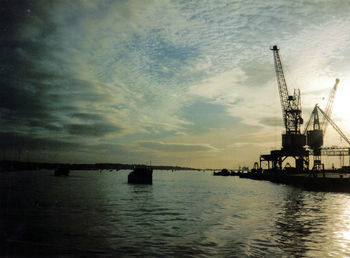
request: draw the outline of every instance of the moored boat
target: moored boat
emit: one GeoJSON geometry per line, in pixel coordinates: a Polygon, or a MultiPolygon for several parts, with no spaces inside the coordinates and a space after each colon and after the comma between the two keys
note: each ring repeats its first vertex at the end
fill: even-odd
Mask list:
{"type": "Polygon", "coordinates": [[[133,171],[129,173],[128,178],[128,183],[131,184],[152,184],[152,179],[153,171],[152,167],[146,166],[136,166],[133,171]]]}
{"type": "Polygon", "coordinates": [[[231,175],[229,171],[227,169],[223,169],[219,172],[214,172],[213,175],[215,176],[219,176],[217,175],[222,176],[227,176],[231,175]]]}
{"type": "Polygon", "coordinates": [[[55,169],[54,174],[56,176],[68,176],[70,172],[69,168],[64,166],[60,166],[62,167],[57,167],[59,168],[55,169]]]}

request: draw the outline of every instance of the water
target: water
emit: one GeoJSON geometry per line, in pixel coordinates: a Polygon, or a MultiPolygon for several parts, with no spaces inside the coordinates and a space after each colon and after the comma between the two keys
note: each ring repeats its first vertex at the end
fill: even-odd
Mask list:
{"type": "Polygon", "coordinates": [[[311,192],[288,186],[234,177],[213,177],[211,173],[154,171],[153,185],[127,185],[128,171],[111,172],[85,171],[72,171],[70,177],[54,177],[52,171],[33,171],[4,173],[0,174],[0,239],[1,250],[0,255],[25,257],[29,256],[108,257],[127,257],[131,256],[152,257],[337,257],[350,256],[350,194],[311,192]]]}

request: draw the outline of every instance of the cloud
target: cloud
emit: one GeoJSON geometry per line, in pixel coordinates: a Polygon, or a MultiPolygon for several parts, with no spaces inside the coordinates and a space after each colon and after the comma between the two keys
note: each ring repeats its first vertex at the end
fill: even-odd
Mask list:
{"type": "Polygon", "coordinates": [[[93,113],[74,113],[70,114],[70,117],[76,118],[82,121],[100,121],[104,120],[104,117],[102,115],[93,113]]]}
{"type": "Polygon", "coordinates": [[[189,87],[188,93],[193,94],[203,97],[210,98],[216,98],[229,95],[231,96],[234,94],[235,88],[247,78],[244,72],[240,68],[236,68],[231,71],[225,72],[215,76],[203,80],[189,87]]]}
{"type": "Polygon", "coordinates": [[[105,123],[99,122],[100,123],[80,124],[68,124],[65,126],[70,134],[75,135],[82,136],[86,136],[101,137],[112,133],[117,134],[121,133],[124,130],[120,127],[109,123],[105,123]]]}
{"type": "Polygon", "coordinates": [[[282,114],[281,112],[281,117],[265,117],[260,119],[262,120],[259,120],[259,123],[265,125],[275,127],[282,127],[284,126],[283,121],[282,114]]]}
{"type": "Polygon", "coordinates": [[[205,144],[188,144],[172,143],[168,143],[152,141],[143,141],[138,143],[141,147],[158,151],[175,152],[211,152],[216,150],[215,148],[209,145],[205,144]]]}
{"type": "Polygon", "coordinates": [[[9,132],[0,132],[0,149],[8,151],[26,151],[24,150],[45,152],[49,151],[50,152],[70,151],[74,149],[75,151],[82,150],[83,144],[76,142],[71,142],[53,138],[45,138],[24,134],[9,132]]]}
{"type": "MultiPolygon", "coordinates": [[[[318,101],[322,107],[321,99],[334,83],[334,78],[346,75],[350,65],[344,56],[350,55],[350,49],[347,45],[350,33],[349,4],[341,0],[329,1],[316,1],[309,3],[268,0],[260,3],[254,0],[208,3],[203,1],[179,2],[157,0],[141,1],[50,1],[7,1],[0,10],[0,25],[3,29],[0,41],[0,114],[1,132],[6,133],[10,132],[31,138],[84,143],[87,138],[96,145],[111,141],[111,146],[122,142],[126,144],[118,147],[103,146],[115,150],[124,148],[133,157],[147,155],[146,144],[143,148],[144,153],[135,151],[135,142],[145,139],[155,140],[147,145],[153,149],[174,154],[174,150],[182,150],[187,154],[189,149],[211,148],[220,138],[219,132],[226,129],[235,132],[245,129],[266,135],[281,116],[280,105],[271,52],[268,47],[276,42],[280,46],[289,90],[301,88],[304,115],[318,101]],[[195,142],[191,140],[205,135],[208,141],[199,140],[195,142]],[[212,145],[201,145],[205,141],[212,145]]],[[[249,142],[246,138],[238,142],[249,142]]],[[[84,145],[85,151],[91,145],[84,145]]]]}

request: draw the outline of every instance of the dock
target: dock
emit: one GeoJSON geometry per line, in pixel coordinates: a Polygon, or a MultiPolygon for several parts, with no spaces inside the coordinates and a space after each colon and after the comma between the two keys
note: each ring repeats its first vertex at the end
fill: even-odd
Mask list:
{"type": "Polygon", "coordinates": [[[329,171],[323,171],[325,172],[310,173],[295,173],[291,174],[280,172],[267,172],[255,173],[251,172],[247,173],[243,173],[238,176],[241,178],[246,178],[256,180],[262,180],[269,181],[275,183],[290,185],[294,186],[299,187],[306,190],[321,191],[334,192],[350,192],[350,173],[346,173],[329,171]]]}

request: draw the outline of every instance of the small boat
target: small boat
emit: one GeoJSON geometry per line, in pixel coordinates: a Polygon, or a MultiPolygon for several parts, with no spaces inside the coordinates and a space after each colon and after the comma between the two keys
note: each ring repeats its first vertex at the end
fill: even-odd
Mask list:
{"type": "Polygon", "coordinates": [[[214,172],[213,175],[216,176],[229,176],[230,174],[230,173],[227,169],[223,169],[219,172],[214,172]]]}
{"type": "Polygon", "coordinates": [[[138,166],[133,169],[133,170],[128,176],[128,183],[131,184],[152,184],[152,177],[153,171],[152,167],[146,166],[138,166]]]}
{"type": "Polygon", "coordinates": [[[62,167],[57,167],[59,168],[55,169],[54,174],[54,176],[68,176],[70,172],[69,168],[68,167],[60,166],[62,167]]]}

